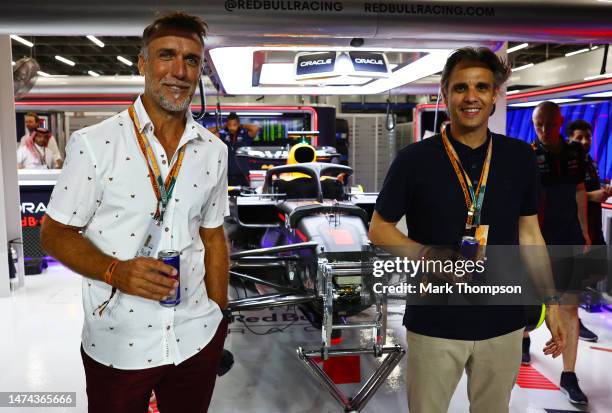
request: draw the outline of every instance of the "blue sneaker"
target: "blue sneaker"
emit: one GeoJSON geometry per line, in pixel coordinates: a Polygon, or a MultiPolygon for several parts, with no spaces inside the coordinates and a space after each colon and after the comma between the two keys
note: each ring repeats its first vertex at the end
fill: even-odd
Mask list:
{"type": "Polygon", "coordinates": [[[523,337],[522,346],[522,358],[521,363],[524,365],[530,365],[531,360],[530,355],[530,337],[523,337]]]}
{"type": "Polygon", "coordinates": [[[584,326],[581,320],[579,318],[579,338],[584,341],[593,342],[597,342],[598,340],[598,336],[590,330],[584,326]]]}
{"type": "Polygon", "coordinates": [[[560,388],[561,392],[565,394],[570,402],[574,404],[583,405],[588,405],[588,399],[584,393],[583,393],[578,384],[578,380],[574,372],[562,372],[560,382],[560,388]]]}

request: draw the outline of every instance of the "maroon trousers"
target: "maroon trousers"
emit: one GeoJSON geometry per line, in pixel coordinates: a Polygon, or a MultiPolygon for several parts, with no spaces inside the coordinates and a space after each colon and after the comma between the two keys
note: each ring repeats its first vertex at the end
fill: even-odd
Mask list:
{"type": "Polygon", "coordinates": [[[160,413],[204,413],[208,411],[217,375],[217,371],[227,330],[227,323],[222,321],[214,337],[203,350],[178,365],[167,365],[141,370],[122,370],[109,367],[99,363],[88,356],[81,347],[81,353],[85,371],[89,413],[147,413],[151,391],[154,389],[160,413]]]}

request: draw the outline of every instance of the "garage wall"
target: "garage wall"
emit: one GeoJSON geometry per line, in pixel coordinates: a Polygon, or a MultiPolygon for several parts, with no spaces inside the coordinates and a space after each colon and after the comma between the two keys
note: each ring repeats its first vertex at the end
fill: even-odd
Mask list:
{"type": "MultiPolygon", "coordinates": [[[[15,111],[13,91],[13,79],[11,62],[11,41],[8,35],[0,35],[0,88],[1,92],[0,97],[0,297],[10,295],[8,242],[12,240],[20,240],[22,235],[21,230],[20,207],[16,159],[17,141],[16,134],[15,111]]],[[[14,245],[19,257],[18,271],[19,285],[23,286],[23,253],[21,244],[14,245]]]]}
{"type": "Polygon", "coordinates": [[[337,114],[337,118],[347,119],[349,126],[349,164],[354,170],[353,185],[361,184],[366,192],[378,192],[381,188],[389,166],[396,153],[396,131],[386,131],[385,124],[386,116],[371,114],[337,114]]]}

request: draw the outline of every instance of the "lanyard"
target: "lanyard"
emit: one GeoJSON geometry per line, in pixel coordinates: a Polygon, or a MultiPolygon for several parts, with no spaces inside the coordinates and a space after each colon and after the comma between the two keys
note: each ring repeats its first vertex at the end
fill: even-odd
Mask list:
{"type": "Polygon", "coordinates": [[[463,191],[468,213],[466,223],[466,229],[470,229],[474,226],[480,225],[480,216],[484,199],[492,154],[492,137],[490,137],[485,160],[476,190],[474,190],[470,177],[462,166],[457,154],[449,141],[445,128],[442,131],[442,139],[444,147],[454,169],[463,191]]]}
{"type": "Polygon", "coordinates": [[[44,166],[46,170],[47,168],[48,170],[48,166],[46,162],[46,151],[45,147],[42,147],[42,154],[41,151],[37,148],[39,147],[35,144],[34,146],[38,154],[38,156],[41,166],[44,166]]]}
{"type": "Polygon", "coordinates": [[[178,158],[170,170],[165,180],[162,178],[160,169],[158,165],[152,148],[146,136],[140,132],[140,129],[133,105],[129,107],[128,111],[134,125],[137,140],[140,148],[147,161],[147,166],[149,170],[149,177],[158,202],[157,208],[154,218],[160,222],[163,220],[164,214],[174,189],[175,185],[183,160],[186,148],[186,143],[179,149],[178,158]]]}

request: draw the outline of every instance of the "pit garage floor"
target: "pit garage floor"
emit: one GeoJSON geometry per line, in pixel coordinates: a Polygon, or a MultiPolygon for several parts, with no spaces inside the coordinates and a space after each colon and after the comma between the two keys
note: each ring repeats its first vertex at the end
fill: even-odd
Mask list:
{"type": "MultiPolygon", "coordinates": [[[[55,263],[42,275],[26,277],[26,286],[8,298],[0,298],[0,325],[3,333],[0,342],[0,391],[48,391],[77,392],[77,408],[28,409],[28,412],[45,411],[79,413],[87,411],[83,372],[79,351],[81,327],[83,318],[81,302],[80,277],[55,263]]],[[[218,380],[210,411],[215,413],[234,412],[297,413],[342,412],[338,404],[308,373],[296,356],[296,347],[317,347],[321,334],[300,318],[288,327],[287,323],[296,319],[293,309],[282,309],[245,314],[245,321],[252,331],[239,321],[233,323],[225,345],[235,355],[236,363],[229,373],[218,380]],[[259,336],[270,329],[277,332],[259,336]]],[[[513,391],[510,412],[531,413],[585,411],[596,413],[608,413],[612,404],[612,313],[591,314],[581,311],[583,322],[600,336],[598,344],[580,342],[577,371],[581,386],[590,399],[589,409],[581,410],[573,407],[557,389],[558,381],[562,366],[561,359],[544,358],[540,350],[547,337],[547,329],[541,328],[532,334],[532,367],[523,370],[513,391]]],[[[364,412],[390,413],[407,411],[405,393],[405,364],[401,363],[366,406],[364,412]]],[[[361,356],[360,367],[355,360],[332,370],[343,381],[364,380],[376,362],[369,356],[361,356]]],[[[401,325],[402,306],[391,306],[389,314],[389,342],[404,345],[405,333],[401,325]]],[[[465,375],[452,400],[449,412],[463,413],[468,411],[465,375]]],[[[355,390],[359,384],[350,383],[339,385],[347,394],[355,390]]],[[[358,338],[355,333],[344,340],[347,345],[358,338]]],[[[15,410],[0,407],[0,412],[15,410]]]]}

